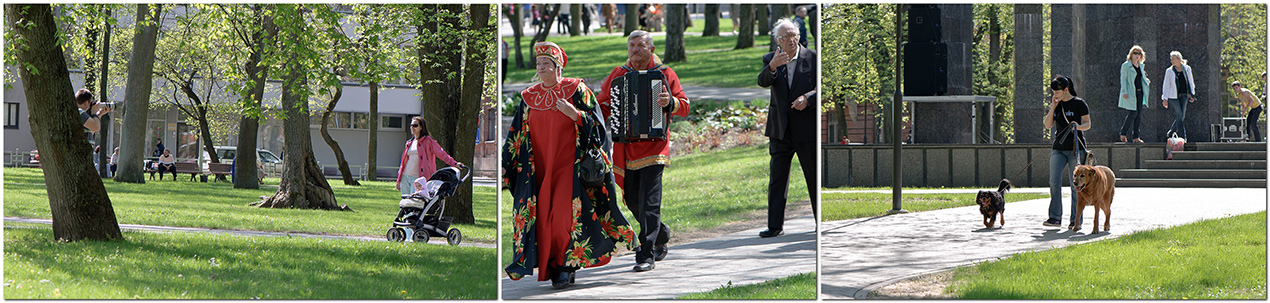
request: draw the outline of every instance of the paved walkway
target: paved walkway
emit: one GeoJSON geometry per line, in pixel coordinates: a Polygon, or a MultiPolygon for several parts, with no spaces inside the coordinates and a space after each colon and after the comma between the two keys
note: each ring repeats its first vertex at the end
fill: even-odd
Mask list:
{"type": "MultiPolygon", "coordinates": [[[[770,100],[770,91],[767,89],[745,88],[726,88],[708,87],[684,86],[683,88],[685,93],[690,100],[709,100],[734,101],[770,100]]],[[[510,93],[518,93],[533,84],[531,83],[503,83],[501,92],[505,94],[510,93]]],[[[594,90],[598,90],[599,86],[592,83],[587,84],[594,90]]]]}
{"type": "MultiPolygon", "coordinates": [[[[1110,233],[1092,234],[1092,206],[1085,211],[1085,226],[1079,233],[1040,225],[1046,218],[1048,199],[1011,203],[1007,205],[1005,228],[984,230],[981,217],[975,206],[879,217],[826,222],[821,225],[820,256],[821,268],[820,275],[822,299],[862,298],[875,289],[906,278],[978,262],[1006,257],[1016,253],[1054,248],[1112,238],[1138,231],[1174,226],[1204,220],[1267,210],[1267,189],[1190,189],[1168,188],[1120,188],[1112,207],[1112,227],[1110,233]]],[[[1070,210],[1070,199],[1064,198],[1064,206],[1070,210]]],[[[1069,213],[1065,209],[1063,222],[1065,227],[1069,213]]]]}
{"type": "MultiPolygon", "coordinates": [[[[331,235],[291,232],[275,232],[240,230],[213,229],[209,228],[162,226],[128,224],[118,224],[122,230],[150,232],[181,232],[215,234],[221,234],[247,237],[252,236],[289,237],[332,239],[387,242],[384,237],[376,237],[331,235]]],[[[4,217],[4,222],[8,223],[13,222],[51,225],[52,221],[48,219],[41,219],[10,217],[4,217]]],[[[477,243],[462,243],[458,246],[489,248],[495,248],[495,244],[477,243]]],[[[443,237],[434,237],[427,243],[433,245],[448,245],[443,237]]]]}
{"type": "Polygon", "coordinates": [[[686,294],[709,291],[731,284],[735,286],[752,284],[816,270],[816,240],[814,220],[810,215],[786,221],[785,235],[772,238],[758,238],[757,233],[766,228],[757,228],[696,242],[672,246],[666,259],[656,263],[656,270],[639,273],[631,271],[635,263],[631,253],[616,257],[607,265],[578,271],[575,285],[563,290],[553,290],[548,281],[538,282],[536,276],[528,276],[516,282],[506,278],[501,279],[503,299],[590,299],[673,299],[686,294]]]}

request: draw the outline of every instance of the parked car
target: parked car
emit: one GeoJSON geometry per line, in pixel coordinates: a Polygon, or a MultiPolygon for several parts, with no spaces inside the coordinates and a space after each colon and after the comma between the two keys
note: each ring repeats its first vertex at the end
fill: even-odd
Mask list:
{"type": "MultiPolygon", "coordinates": [[[[270,151],[262,149],[257,149],[258,157],[258,161],[261,165],[261,169],[269,176],[277,177],[281,175],[283,168],[282,159],[270,151]]],[[[232,164],[237,152],[236,146],[215,146],[214,148],[221,163],[232,164]]],[[[204,159],[211,159],[209,158],[204,151],[204,159]]]]}

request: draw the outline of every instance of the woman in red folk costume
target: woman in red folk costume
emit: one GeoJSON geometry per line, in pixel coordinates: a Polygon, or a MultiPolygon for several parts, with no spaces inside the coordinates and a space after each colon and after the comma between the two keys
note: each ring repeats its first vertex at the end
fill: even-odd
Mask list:
{"type": "Polygon", "coordinates": [[[575,171],[588,150],[597,150],[601,152],[604,165],[611,166],[608,148],[611,144],[593,92],[578,79],[561,77],[561,71],[568,61],[565,52],[552,42],[541,42],[534,45],[538,83],[522,91],[523,102],[518,106],[503,149],[503,185],[513,195],[513,262],[505,270],[510,278],[517,280],[538,270],[538,281],[551,280],[554,288],[564,288],[573,284],[576,269],[608,264],[618,242],[625,242],[628,249],[633,248],[634,234],[612,194],[616,189],[611,172],[601,187],[587,187],[582,184],[575,171]]]}

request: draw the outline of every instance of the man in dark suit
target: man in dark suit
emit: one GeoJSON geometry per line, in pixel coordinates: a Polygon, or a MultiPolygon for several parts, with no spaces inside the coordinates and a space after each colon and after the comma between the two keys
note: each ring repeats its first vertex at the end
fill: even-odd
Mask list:
{"type": "Polygon", "coordinates": [[[816,130],[818,118],[817,85],[818,85],[817,52],[799,45],[799,30],[794,23],[784,18],[775,24],[772,34],[777,35],[778,50],[763,56],[764,66],[758,77],[758,86],[772,88],[765,134],[769,138],[770,170],[768,194],[768,229],[759,233],[760,237],[773,237],[782,235],[790,169],[792,158],[796,155],[800,161],[814,213],[817,213],[817,167],[816,130]]]}

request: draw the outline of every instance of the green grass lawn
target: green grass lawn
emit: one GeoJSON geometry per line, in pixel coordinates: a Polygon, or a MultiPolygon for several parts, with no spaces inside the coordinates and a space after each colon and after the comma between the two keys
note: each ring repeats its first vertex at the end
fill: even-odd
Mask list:
{"type": "MultiPolygon", "coordinates": [[[[822,221],[830,221],[869,217],[883,215],[892,208],[892,193],[823,193],[821,199],[822,207],[825,211],[822,215],[822,221]]],[[[933,210],[965,206],[975,205],[976,194],[903,194],[903,209],[913,212],[933,210]]],[[[1014,202],[1038,199],[1049,198],[1049,194],[1013,193],[1006,193],[1007,202],[1014,202]]]]}
{"type": "Polygon", "coordinates": [[[345,240],[316,240],[304,238],[250,237],[188,233],[124,232],[124,241],[85,241],[69,243],[53,241],[52,230],[46,226],[31,228],[6,228],[4,232],[4,299],[392,299],[496,299],[496,277],[490,266],[496,262],[493,250],[479,248],[345,240]]]}
{"type": "Polygon", "coordinates": [[[815,272],[811,272],[745,286],[726,286],[707,292],[691,294],[683,296],[677,299],[700,300],[713,300],[717,299],[730,300],[812,300],[816,299],[816,284],[817,280],[815,272]]]}
{"type": "MultiPolygon", "coordinates": [[[[735,221],[754,217],[765,218],[767,205],[768,162],[767,145],[759,145],[702,153],[696,153],[671,159],[669,167],[664,171],[663,184],[662,221],[671,229],[670,235],[674,238],[677,233],[713,228],[735,221]]],[[[808,198],[799,163],[796,159],[792,165],[788,195],[790,208],[805,206],[808,198]]],[[[511,225],[505,224],[503,232],[503,266],[511,263],[511,225]]],[[[503,222],[510,222],[511,203],[510,194],[503,192],[503,222]]],[[[621,211],[633,225],[638,225],[623,203],[621,211]]],[[[765,219],[758,219],[753,221],[756,228],[764,225],[765,219]]]]}
{"type": "MultiPolygon", "coordinates": [[[[685,36],[687,62],[676,62],[667,64],[679,76],[682,85],[695,86],[740,88],[759,88],[756,81],[758,74],[762,67],[762,56],[768,52],[769,36],[755,36],[755,47],[741,50],[732,50],[736,42],[736,37],[713,37],[685,36]]],[[[607,35],[592,35],[572,37],[549,37],[548,41],[558,44],[570,56],[567,65],[563,71],[565,77],[582,78],[590,82],[602,81],[614,68],[625,63],[627,58],[626,37],[607,35]]],[[[515,67],[515,57],[510,57],[506,83],[528,83],[534,75],[534,61],[525,61],[527,70],[515,67]]],[[[657,56],[664,55],[665,36],[654,36],[657,56]]],[[[528,60],[531,50],[530,37],[526,37],[521,40],[523,46],[522,51],[528,60]]],[[[507,43],[515,43],[511,38],[506,37],[507,43]]]]}
{"type": "MultiPolygon", "coordinates": [[[[267,209],[248,206],[248,203],[260,200],[259,196],[273,194],[277,189],[267,187],[256,190],[233,189],[229,182],[149,181],[144,184],[117,183],[109,179],[103,179],[119,223],[150,225],[269,231],[286,231],[381,237],[398,212],[399,191],[395,190],[393,182],[362,182],[363,186],[345,186],[337,180],[331,180],[338,204],[348,204],[354,212],[283,209],[267,209]]],[[[4,168],[4,216],[35,218],[50,218],[51,214],[41,170],[25,168],[4,168]]],[[[474,206],[475,224],[455,224],[463,232],[466,242],[495,243],[496,217],[495,188],[476,186],[474,190],[474,206]]],[[[278,179],[266,179],[267,184],[278,185],[278,179]]]]}
{"type": "Polygon", "coordinates": [[[962,299],[1266,299],[1266,229],[1266,211],[1257,213],[1204,221],[1170,228],[1133,233],[1115,239],[1071,246],[1060,249],[1017,254],[1007,259],[957,269],[946,291],[962,299]]]}

